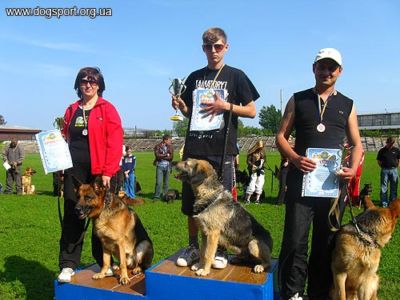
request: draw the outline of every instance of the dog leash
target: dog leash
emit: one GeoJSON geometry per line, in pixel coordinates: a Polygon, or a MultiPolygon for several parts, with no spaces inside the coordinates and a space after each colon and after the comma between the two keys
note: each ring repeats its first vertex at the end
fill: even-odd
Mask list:
{"type": "Polygon", "coordinates": [[[224,174],[224,166],[226,157],[227,145],[228,141],[229,129],[232,117],[233,103],[230,103],[230,107],[228,116],[228,120],[225,133],[224,140],[223,151],[221,161],[220,170],[220,174],[219,181],[222,182],[223,182],[224,174]]]}

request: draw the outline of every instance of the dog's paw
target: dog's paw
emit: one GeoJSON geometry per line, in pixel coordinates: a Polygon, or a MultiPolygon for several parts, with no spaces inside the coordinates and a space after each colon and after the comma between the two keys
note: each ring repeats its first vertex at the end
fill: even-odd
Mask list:
{"type": "Polygon", "coordinates": [[[207,276],[208,276],[210,272],[210,270],[206,270],[206,269],[201,268],[199,269],[194,273],[198,276],[204,276],[202,277],[207,276]]]}
{"type": "Polygon", "coordinates": [[[142,268],[139,266],[137,267],[132,270],[132,274],[135,275],[142,273],[142,268]]]}
{"type": "Polygon", "coordinates": [[[254,273],[260,273],[264,272],[264,266],[262,265],[255,265],[253,269],[254,273]]]}
{"type": "Polygon", "coordinates": [[[121,276],[119,282],[121,283],[119,284],[126,285],[130,282],[130,280],[128,276],[127,276],[121,276]]]}
{"type": "Polygon", "coordinates": [[[196,263],[192,265],[191,268],[192,271],[197,271],[200,267],[200,263],[196,263]]]}
{"type": "Polygon", "coordinates": [[[103,273],[96,273],[91,277],[96,280],[98,279],[101,279],[105,277],[105,274],[103,273]]]}

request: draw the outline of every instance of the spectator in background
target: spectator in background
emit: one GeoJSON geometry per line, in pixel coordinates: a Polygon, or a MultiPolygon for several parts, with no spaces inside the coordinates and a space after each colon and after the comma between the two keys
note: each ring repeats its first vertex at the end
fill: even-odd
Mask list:
{"type": "Polygon", "coordinates": [[[278,205],[282,205],[285,201],[286,187],[286,182],[288,170],[289,162],[287,158],[281,155],[281,160],[279,172],[278,176],[279,180],[279,190],[277,198],[277,203],[278,205]]]}
{"type": "Polygon", "coordinates": [[[5,194],[11,194],[13,189],[14,181],[16,188],[16,192],[18,195],[22,195],[22,179],[21,166],[24,159],[24,153],[23,149],[16,139],[12,139],[9,145],[5,149],[3,153],[3,161],[6,165],[8,167],[6,171],[6,185],[5,194]]]}
{"type": "Polygon", "coordinates": [[[260,197],[262,193],[264,185],[265,179],[265,172],[264,168],[265,160],[265,155],[263,142],[259,139],[254,146],[249,149],[247,156],[247,163],[250,180],[246,190],[246,204],[250,204],[250,199],[255,191],[256,196],[255,203],[258,204],[260,203],[260,197]]]}
{"type": "Polygon", "coordinates": [[[380,198],[382,207],[387,207],[391,201],[397,198],[398,178],[398,170],[400,155],[400,150],[394,146],[395,141],[394,137],[389,136],[386,141],[386,145],[379,150],[377,156],[377,162],[381,168],[381,172],[380,176],[381,180],[381,185],[380,198]],[[390,196],[388,200],[388,190],[390,184],[390,196]]]}
{"type": "Polygon", "coordinates": [[[174,150],[172,144],[172,139],[170,135],[164,135],[161,142],[154,147],[154,152],[155,158],[154,163],[156,167],[156,180],[155,191],[153,199],[155,200],[159,199],[167,194],[168,190],[169,182],[169,175],[171,171],[171,163],[173,159],[173,152],[174,150]]]}
{"type": "Polygon", "coordinates": [[[126,153],[122,160],[122,168],[124,175],[125,180],[124,181],[125,193],[129,198],[134,199],[135,199],[135,173],[134,173],[136,165],[136,158],[132,153],[132,147],[127,145],[125,149],[126,153]]]}

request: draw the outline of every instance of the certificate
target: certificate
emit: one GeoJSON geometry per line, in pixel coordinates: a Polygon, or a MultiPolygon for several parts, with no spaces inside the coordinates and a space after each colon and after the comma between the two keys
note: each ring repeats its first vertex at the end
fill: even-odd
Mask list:
{"type": "Polygon", "coordinates": [[[41,132],[35,135],[38,145],[41,158],[45,173],[47,174],[49,173],[67,169],[72,167],[72,161],[68,146],[59,130],[51,130],[49,131],[41,132]]]}
{"type": "Polygon", "coordinates": [[[190,131],[207,131],[220,129],[223,125],[223,113],[214,116],[211,121],[211,115],[205,117],[203,112],[200,111],[205,107],[204,102],[215,102],[214,95],[217,92],[223,100],[226,101],[227,91],[224,89],[195,89],[193,92],[193,104],[191,121],[190,126],[190,131]]]}
{"type": "Polygon", "coordinates": [[[339,196],[339,177],[336,173],[340,170],[342,157],[342,149],[311,148],[306,149],[306,156],[317,163],[317,167],[311,172],[304,174],[303,178],[302,197],[318,197],[335,198],[339,196]]]}

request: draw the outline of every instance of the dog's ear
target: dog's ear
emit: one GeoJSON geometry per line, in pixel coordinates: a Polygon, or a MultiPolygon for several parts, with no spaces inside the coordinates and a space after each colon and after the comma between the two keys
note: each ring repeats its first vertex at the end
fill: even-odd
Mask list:
{"type": "Polygon", "coordinates": [[[389,206],[390,212],[391,210],[392,216],[396,219],[398,219],[400,215],[400,199],[396,199],[396,200],[391,202],[389,206]]]}
{"type": "Polygon", "coordinates": [[[92,184],[93,187],[96,193],[100,192],[101,191],[105,189],[103,188],[105,188],[103,184],[102,177],[100,176],[96,176],[92,184]]]}
{"type": "Polygon", "coordinates": [[[200,161],[196,161],[192,169],[191,175],[190,178],[190,183],[195,185],[199,184],[204,181],[205,178],[207,177],[205,164],[201,161],[199,160],[200,161]]]}

